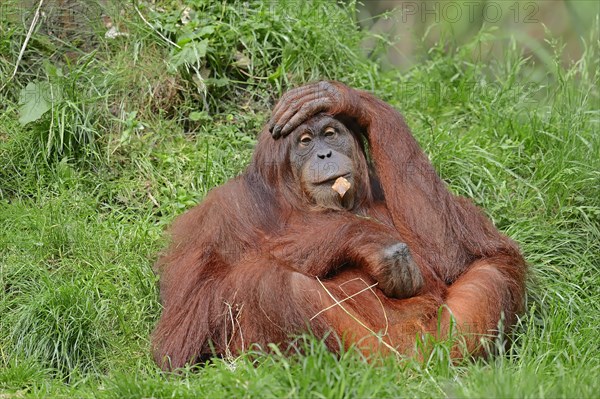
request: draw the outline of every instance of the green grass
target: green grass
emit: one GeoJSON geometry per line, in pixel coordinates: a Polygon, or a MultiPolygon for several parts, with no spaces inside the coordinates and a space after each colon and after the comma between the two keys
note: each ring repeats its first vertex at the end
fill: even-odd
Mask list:
{"type": "MultiPolygon", "coordinates": [[[[482,61],[477,51],[482,41],[500,40],[485,30],[463,47],[444,42],[420,54],[420,63],[404,73],[381,71],[377,59],[363,57],[359,44],[366,34],[353,27],[353,5],[344,8],[319,0],[303,6],[293,2],[271,5],[252,1],[253,7],[197,0],[188,2],[195,10],[188,25],[176,26],[182,15],[175,2],[161,1],[164,10],[158,13],[141,4],[139,9],[154,26],[151,30],[133,8],[111,3],[103,10],[130,36],[109,40],[99,33],[74,31],[58,40],[40,29],[32,36],[16,75],[0,93],[0,397],[95,397],[106,398],[177,397],[595,397],[600,390],[600,189],[600,114],[598,25],[587,39],[585,56],[570,65],[561,65],[558,42],[554,61],[537,64],[523,57],[518,45],[508,42],[502,59],[482,61]],[[249,353],[231,362],[216,359],[205,367],[191,368],[175,375],[160,372],[150,358],[149,336],[161,311],[152,263],[164,245],[163,232],[175,216],[202,200],[208,191],[240,173],[250,158],[257,133],[268,117],[273,100],[288,87],[319,78],[337,79],[374,92],[400,109],[439,172],[454,192],[472,198],[494,221],[500,229],[519,242],[531,268],[526,311],[516,329],[513,348],[493,359],[452,363],[443,344],[437,345],[430,358],[421,362],[388,358],[368,363],[353,349],[336,357],[313,338],[299,339],[302,354],[289,357],[249,353]],[[42,115],[30,114],[32,121],[23,125],[23,91],[31,83],[59,94],[42,115]],[[168,44],[154,29],[182,48],[168,44]]],[[[20,23],[15,1],[9,1],[0,15],[0,82],[10,77],[28,28],[20,23]]]]}

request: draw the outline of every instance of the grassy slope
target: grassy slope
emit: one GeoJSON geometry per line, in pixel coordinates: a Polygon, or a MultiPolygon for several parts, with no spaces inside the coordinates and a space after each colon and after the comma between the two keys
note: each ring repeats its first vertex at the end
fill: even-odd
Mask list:
{"type": "MultiPolygon", "coordinates": [[[[11,396],[116,397],[314,396],[593,397],[600,389],[600,339],[600,159],[598,74],[598,37],[591,38],[588,54],[573,67],[535,67],[521,58],[517,49],[508,50],[499,62],[478,62],[478,42],[449,52],[442,46],[428,50],[420,64],[404,75],[378,72],[374,64],[355,55],[360,34],[348,28],[347,14],[318,1],[316,6],[261,9],[242,15],[240,9],[206,8],[217,31],[207,35],[211,47],[203,59],[217,79],[209,83],[207,99],[202,98],[186,65],[165,73],[165,59],[177,64],[177,54],[147,29],[132,10],[120,17],[131,33],[118,44],[100,40],[92,62],[80,61],[65,67],[59,50],[33,39],[16,79],[1,93],[3,108],[0,118],[0,393],[11,396]],[[317,342],[308,339],[303,356],[247,356],[228,364],[218,360],[202,369],[171,376],[157,371],[148,354],[148,336],[160,312],[152,263],[162,244],[162,230],[175,216],[201,199],[209,189],[238,174],[248,161],[256,133],[268,115],[270,96],[291,85],[319,77],[335,78],[374,92],[401,109],[440,173],[455,192],[473,198],[507,234],[520,242],[532,270],[527,312],[517,330],[516,343],[510,352],[490,360],[451,365],[442,344],[424,363],[391,359],[368,365],[353,351],[336,359],[317,342]],[[32,79],[49,80],[65,92],[71,102],[60,103],[67,122],[49,115],[25,127],[18,125],[18,92],[32,79]],[[83,126],[98,134],[96,148],[77,145],[80,132],[71,126],[83,126]],[[70,147],[47,136],[51,120],[74,138],[70,147]],[[229,64],[241,59],[230,51],[234,42],[253,63],[242,72],[229,64]],[[61,76],[42,66],[43,58],[64,66],[61,76]],[[321,23],[324,12],[331,17],[327,27],[321,23]],[[287,24],[292,18],[303,20],[303,24],[287,24]]],[[[4,20],[0,42],[0,72],[5,79],[14,64],[25,32],[4,20]]],[[[156,17],[169,33],[169,13],[156,17]]]]}

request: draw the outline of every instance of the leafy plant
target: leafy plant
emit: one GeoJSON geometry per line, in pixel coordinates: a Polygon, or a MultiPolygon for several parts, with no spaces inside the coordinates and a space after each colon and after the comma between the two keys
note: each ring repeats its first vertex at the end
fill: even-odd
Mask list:
{"type": "Polygon", "coordinates": [[[19,122],[23,125],[32,124],[31,129],[39,135],[39,139],[44,149],[43,155],[47,158],[55,157],[59,159],[65,156],[79,156],[83,151],[94,152],[96,140],[99,135],[97,128],[94,124],[98,112],[96,104],[103,96],[94,91],[94,85],[87,76],[83,74],[94,60],[93,52],[83,60],[80,64],[65,74],[60,67],[47,63],[45,67],[46,75],[46,80],[40,80],[28,83],[21,91],[20,97],[19,122]]]}
{"type": "Polygon", "coordinates": [[[219,103],[224,99],[241,94],[263,104],[265,99],[291,85],[316,79],[329,78],[353,82],[355,77],[371,74],[371,65],[360,55],[359,44],[366,34],[356,29],[354,19],[355,3],[339,4],[320,1],[297,2],[293,1],[272,2],[252,1],[217,2],[202,0],[186,1],[184,7],[175,8],[165,7],[170,2],[158,2],[152,6],[142,2],[154,29],[168,40],[171,49],[170,66],[183,75],[198,91],[203,97],[208,98],[212,109],[221,110],[219,103]]]}

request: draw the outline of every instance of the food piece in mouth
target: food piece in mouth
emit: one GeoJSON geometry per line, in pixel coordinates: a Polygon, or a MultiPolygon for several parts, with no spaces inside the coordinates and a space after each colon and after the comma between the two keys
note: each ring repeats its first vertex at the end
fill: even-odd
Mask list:
{"type": "Polygon", "coordinates": [[[341,176],[337,178],[332,187],[333,190],[337,192],[340,196],[342,199],[345,194],[350,188],[351,184],[347,179],[342,176],[341,176]]]}

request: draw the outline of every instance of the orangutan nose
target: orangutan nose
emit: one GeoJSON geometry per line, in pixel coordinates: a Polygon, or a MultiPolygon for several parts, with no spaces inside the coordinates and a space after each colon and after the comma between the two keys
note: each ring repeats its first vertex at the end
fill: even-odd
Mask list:
{"type": "Polygon", "coordinates": [[[332,155],[332,151],[330,150],[325,151],[327,152],[322,152],[317,154],[317,156],[321,159],[330,158],[332,155]]]}

